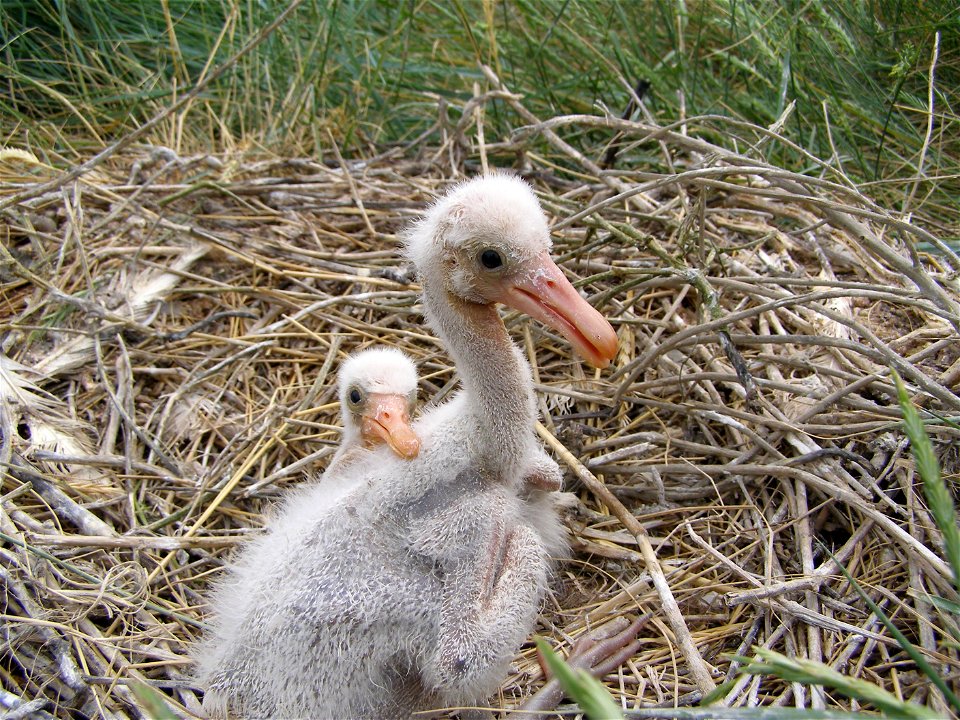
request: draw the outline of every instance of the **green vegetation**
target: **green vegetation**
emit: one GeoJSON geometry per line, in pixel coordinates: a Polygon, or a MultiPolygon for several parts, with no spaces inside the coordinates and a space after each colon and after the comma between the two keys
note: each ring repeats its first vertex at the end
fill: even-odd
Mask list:
{"type": "MultiPolygon", "coordinates": [[[[410,141],[436,123],[439,97],[457,109],[484,80],[477,64],[486,63],[543,118],[567,113],[624,112],[632,85],[649,78],[648,107],[662,123],[696,115],[723,114],[766,126],[774,123],[791,101],[797,102],[784,130],[796,143],[821,158],[832,158],[857,182],[878,182],[888,198],[908,194],[918,170],[927,179],[915,193],[936,216],[956,206],[959,131],[956,113],[960,75],[960,9],[952,2],[911,3],[899,0],[847,3],[819,2],[752,3],[735,0],[612,2],[584,0],[499,2],[416,0],[409,2],[334,2],[305,2],[290,19],[163,129],[154,141],[176,146],[255,147],[306,154],[322,152],[331,134],[345,152],[363,154],[373,144],[410,141]],[[930,92],[934,103],[932,127],[927,124],[930,92]]],[[[78,131],[104,142],[153,116],[240,48],[287,5],[280,2],[178,0],[132,3],[121,0],[7,0],[0,7],[3,134],[12,142],[53,140],[68,147],[78,131]]],[[[488,133],[502,135],[518,122],[497,104],[487,116],[488,133]]],[[[588,148],[609,138],[586,136],[575,140],[588,148]]],[[[798,157],[767,157],[790,167],[798,157]]]]}
{"type": "Polygon", "coordinates": [[[164,699],[162,694],[148,685],[140,683],[135,683],[130,686],[133,693],[148,711],[154,720],[176,720],[177,717],[170,708],[164,699]]]}
{"type": "MultiPolygon", "coordinates": [[[[736,658],[745,663],[744,672],[762,675],[773,675],[787,681],[810,685],[820,685],[879,708],[884,717],[918,720],[936,720],[939,716],[936,712],[924,706],[899,699],[875,683],[840,673],[824,663],[800,658],[791,658],[781,653],[757,646],[755,651],[759,659],[736,658]]],[[[850,713],[848,717],[863,717],[857,713],[850,713]]]]}
{"type": "Polygon", "coordinates": [[[903,428],[910,441],[917,471],[921,478],[924,494],[935,522],[943,537],[943,553],[950,566],[957,591],[960,594],[960,527],[950,491],[943,479],[933,447],[917,409],[910,400],[907,389],[899,375],[891,369],[892,375],[897,387],[899,405],[903,414],[903,428]]]}

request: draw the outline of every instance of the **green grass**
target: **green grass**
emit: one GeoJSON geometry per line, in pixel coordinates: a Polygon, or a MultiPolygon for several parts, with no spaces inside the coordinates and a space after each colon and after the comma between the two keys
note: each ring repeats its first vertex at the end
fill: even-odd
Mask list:
{"type": "MultiPolygon", "coordinates": [[[[797,104],[785,130],[793,140],[821,158],[833,158],[858,183],[876,183],[876,195],[902,199],[919,167],[926,130],[929,69],[936,32],[941,34],[934,84],[934,129],[921,163],[926,177],[916,195],[930,213],[947,218],[957,209],[960,136],[957,109],[960,89],[960,10],[954,1],[901,1],[756,3],[739,0],[536,1],[426,0],[387,2],[305,2],[290,20],[186,109],[182,123],[168,122],[151,140],[182,149],[260,147],[283,153],[321,154],[329,143],[328,130],[345,153],[364,154],[374,144],[409,141],[437,121],[437,95],[449,100],[452,116],[482,80],[477,63],[489,63],[539,116],[598,111],[600,104],[619,116],[629,99],[628,88],[644,77],[653,82],[646,104],[663,123],[678,118],[682,92],[686,115],[723,114],[769,126],[792,100],[797,104]]],[[[103,143],[151,117],[245,43],[286,5],[278,0],[173,0],[130,3],[125,0],[6,0],[0,7],[0,112],[4,139],[69,147],[79,136],[103,143]]],[[[518,120],[497,103],[487,112],[488,137],[507,132],[518,120]]],[[[606,136],[595,133],[569,138],[585,149],[599,153],[606,136]]],[[[772,160],[793,168],[800,162],[785,148],[771,148],[772,160]]]]}

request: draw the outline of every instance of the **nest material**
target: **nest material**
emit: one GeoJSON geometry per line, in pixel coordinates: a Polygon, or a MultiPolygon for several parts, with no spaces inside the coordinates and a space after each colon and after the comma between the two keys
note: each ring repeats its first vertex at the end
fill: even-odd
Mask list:
{"type": "MultiPolygon", "coordinates": [[[[560,118],[541,124],[504,88],[471,104],[441,147],[416,146],[358,163],[195,156],[141,147],[110,158],[76,181],[48,190],[56,171],[23,155],[2,157],[2,490],[0,578],[5,590],[0,704],[20,716],[147,717],[153,714],[139,683],[159,689],[177,717],[200,712],[186,651],[202,630],[207,588],[235,547],[258,530],[266,511],[287,488],[321,474],[339,439],[334,373],[346,353],[377,343],[403,348],[420,364],[422,404],[441,401],[456,387],[456,375],[442,346],[424,325],[411,272],[397,257],[397,233],[455,178],[490,165],[515,166],[534,184],[554,225],[554,256],[618,330],[622,348],[612,371],[588,372],[550,330],[510,313],[505,321],[534,366],[544,439],[569,472],[571,557],[561,563],[538,630],[562,648],[613,619],[649,613],[637,653],[604,679],[626,708],[694,701],[714,683],[734,678],[724,703],[851,707],[849,699],[773,679],[737,674],[731,655],[759,646],[817,660],[947,714],[947,706],[837,570],[840,561],[956,689],[959,655],[929,594],[954,597],[939,534],[924,501],[899,419],[889,367],[903,374],[920,407],[944,417],[960,412],[960,346],[956,256],[918,225],[886,212],[824,163],[817,177],[792,173],[762,161],[763,147],[785,141],[772,132],[707,118],[674,130],[606,118],[560,118]],[[503,98],[529,126],[509,139],[484,145],[480,108],[503,98]],[[603,170],[560,138],[577,132],[621,142],[620,170],[603,170]],[[936,253],[917,255],[917,240],[934,241],[936,253]]],[[[516,708],[544,683],[532,646],[524,648],[493,706],[516,708]]],[[[948,480],[957,478],[957,430],[934,421],[928,427],[948,480]]]]}

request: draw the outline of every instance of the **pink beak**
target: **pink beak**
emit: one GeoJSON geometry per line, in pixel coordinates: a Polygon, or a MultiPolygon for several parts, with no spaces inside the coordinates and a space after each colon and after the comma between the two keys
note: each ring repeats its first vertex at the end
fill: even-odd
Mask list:
{"type": "Polygon", "coordinates": [[[393,451],[402,458],[411,459],[418,455],[420,447],[419,438],[412,429],[407,408],[407,398],[398,395],[388,394],[370,394],[367,400],[367,405],[362,415],[360,433],[364,444],[368,446],[385,441],[393,451]]]}
{"type": "Polygon", "coordinates": [[[607,367],[616,354],[618,339],[613,327],[601,314],[584,300],[545,251],[531,263],[527,273],[520,277],[507,281],[498,300],[504,304],[537,319],[561,333],[590,364],[599,368],[607,367]]]}

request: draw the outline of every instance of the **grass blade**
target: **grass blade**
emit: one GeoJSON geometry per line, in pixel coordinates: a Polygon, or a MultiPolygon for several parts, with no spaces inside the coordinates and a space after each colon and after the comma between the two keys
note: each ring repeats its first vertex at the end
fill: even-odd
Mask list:
{"type": "Polygon", "coordinates": [[[924,493],[930,510],[938,527],[943,535],[946,558],[953,572],[954,585],[960,593],[960,528],[957,523],[957,517],[952,497],[941,476],[940,469],[931,443],[918,412],[910,400],[904,383],[897,372],[891,368],[891,373],[897,388],[899,404],[903,413],[903,424],[905,432],[909,438],[917,469],[921,477],[924,493]]]}
{"type": "Polygon", "coordinates": [[[549,669],[556,677],[565,691],[580,707],[590,720],[620,720],[624,717],[621,708],[616,704],[606,688],[597,680],[584,670],[572,668],[550,648],[549,644],[542,638],[537,637],[535,641],[539,653],[549,669]]]}
{"type": "Polygon", "coordinates": [[[799,658],[791,658],[767,648],[756,647],[755,651],[761,660],[740,657],[735,659],[745,663],[744,672],[756,675],[773,675],[787,681],[829,687],[845,695],[874,705],[889,717],[917,720],[930,720],[939,716],[932,710],[917,704],[903,701],[874,683],[845,675],[822,663],[799,658]]]}
{"type": "Polygon", "coordinates": [[[162,694],[146,684],[140,683],[132,683],[131,690],[148,712],[148,716],[157,720],[176,720],[177,716],[170,708],[165,701],[162,694]]]}
{"type": "Polygon", "coordinates": [[[918,667],[943,694],[946,699],[956,710],[960,711],[960,700],[947,684],[945,680],[929,663],[923,655],[903,634],[876,603],[871,599],[848,571],[844,565],[837,560],[826,546],[821,544],[822,548],[834,561],[852,587],[915,663],[918,667]]]}

